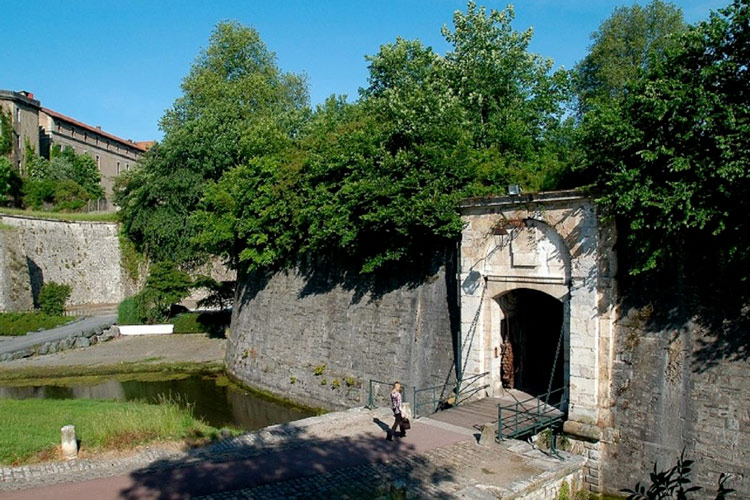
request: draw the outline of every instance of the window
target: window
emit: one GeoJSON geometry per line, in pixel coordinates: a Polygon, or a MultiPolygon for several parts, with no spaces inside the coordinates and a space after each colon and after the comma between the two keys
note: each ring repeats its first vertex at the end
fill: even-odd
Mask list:
{"type": "Polygon", "coordinates": [[[120,162],[118,161],[116,165],[116,174],[119,175],[120,173],[120,162]]]}
{"type": "Polygon", "coordinates": [[[99,144],[99,138],[97,135],[95,138],[95,143],[97,147],[99,144]]]}
{"type": "Polygon", "coordinates": [[[101,169],[100,160],[100,155],[96,155],[95,160],[96,158],[96,163],[98,168],[101,169]]]}
{"type": "Polygon", "coordinates": [[[129,163],[126,163],[126,171],[129,171],[130,169],[129,163]]]}
{"type": "Polygon", "coordinates": [[[21,111],[20,107],[17,107],[16,110],[16,121],[19,122],[21,121],[21,111]]]}
{"type": "Polygon", "coordinates": [[[57,127],[57,132],[60,133],[61,131],[61,125],[58,123],[56,127],[57,127]]]}
{"type": "Polygon", "coordinates": [[[21,146],[21,137],[20,135],[16,135],[16,148],[20,150],[21,146]]]}
{"type": "Polygon", "coordinates": [[[88,138],[87,132],[84,132],[84,142],[87,142],[87,138],[88,138]]]}
{"type": "Polygon", "coordinates": [[[71,137],[75,138],[75,129],[71,128],[71,137]]]}
{"type": "Polygon", "coordinates": [[[111,149],[110,148],[110,144],[108,140],[106,146],[107,150],[111,149]]]}

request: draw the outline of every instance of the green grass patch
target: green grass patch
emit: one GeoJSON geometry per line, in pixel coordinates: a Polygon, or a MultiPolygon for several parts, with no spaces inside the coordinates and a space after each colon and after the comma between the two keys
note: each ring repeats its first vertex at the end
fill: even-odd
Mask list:
{"type": "Polygon", "coordinates": [[[159,440],[171,441],[184,440],[191,444],[202,444],[218,436],[218,430],[192,417],[189,411],[181,408],[173,401],[164,401],[157,405],[153,405],[137,402],[119,402],[92,400],[50,400],[29,399],[25,400],[4,400],[0,406],[0,419],[3,423],[3,431],[0,435],[0,465],[15,465],[59,458],[60,430],[62,426],[71,424],[76,427],[76,434],[80,442],[81,453],[86,455],[105,451],[125,449],[159,440]]]}
{"type": "Polygon", "coordinates": [[[19,336],[42,329],[48,329],[68,323],[76,319],[75,317],[65,316],[49,315],[39,312],[6,312],[0,314],[0,336],[19,336]]]}
{"type": "Polygon", "coordinates": [[[46,219],[52,219],[68,221],[109,222],[118,222],[118,217],[117,212],[102,212],[80,213],[70,213],[54,212],[38,211],[1,207],[0,214],[13,215],[46,219]]]}

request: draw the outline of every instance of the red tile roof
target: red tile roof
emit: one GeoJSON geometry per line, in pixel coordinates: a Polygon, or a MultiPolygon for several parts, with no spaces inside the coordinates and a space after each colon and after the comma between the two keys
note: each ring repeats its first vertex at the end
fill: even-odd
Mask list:
{"type": "Polygon", "coordinates": [[[145,141],[140,143],[138,143],[123,139],[100,129],[86,124],[47,108],[42,107],[41,110],[45,113],[53,117],[67,122],[120,143],[133,148],[142,152],[145,152],[148,148],[143,145],[145,141]]]}

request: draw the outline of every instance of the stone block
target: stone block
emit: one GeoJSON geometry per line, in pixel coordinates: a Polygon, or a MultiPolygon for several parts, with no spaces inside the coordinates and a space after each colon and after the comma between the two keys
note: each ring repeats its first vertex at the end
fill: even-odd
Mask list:
{"type": "Polygon", "coordinates": [[[91,344],[90,339],[87,338],[82,336],[82,337],[77,338],[74,343],[74,347],[77,348],[82,348],[89,347],[91,344]]]}

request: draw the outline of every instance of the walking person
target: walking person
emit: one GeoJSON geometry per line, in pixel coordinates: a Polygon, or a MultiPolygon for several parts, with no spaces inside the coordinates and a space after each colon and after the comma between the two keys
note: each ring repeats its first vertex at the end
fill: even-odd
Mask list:
{"type": "Polygon", "coordinates": [[[393,385],[390,395],[391,401],[391,405],[395,420],[387,437],[388,440],[392,441],[397,427],[400,427],[399,437],[405,437],[406,435],[403,422],[403,399],[401,393],[401,384],[397,380],[393,385]]]}

